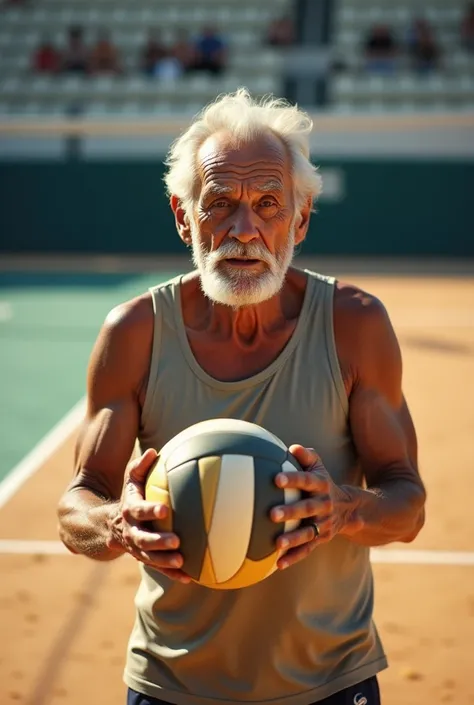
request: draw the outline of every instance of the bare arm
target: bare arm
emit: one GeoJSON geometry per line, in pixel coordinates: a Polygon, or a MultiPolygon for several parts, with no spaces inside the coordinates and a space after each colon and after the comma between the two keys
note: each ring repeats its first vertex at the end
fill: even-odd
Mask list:
{"type": "Polygon", "coordinates": [[[132,454],[139,426],[139,391],[147,370],[146,365],[151,343],[143,337],[147,330],[146,319],[146,301],[139,301],[117,308],[109,314],[99,334],[91,355],[87,378],[87,402],[86,415],[80,431],[75,450],[75,476],[61,499],[58,509],[60,533],[61,539],[70,550],[98,559],[107,560],[115,558],[125,551],[117,546],[112,550],[107,547],[113,524],[117,524],[125,471],[132,454]]]}
{"type": "Polygon", "coordinates": [[[353,508],[363,522],[356,531],[349,521],[344,531],[355,542],[372,546],[381,545],[395,541],[410,542],[416,537],[424,522],[425,489],[419,474],[417,454],[417,440],[414,425],[402,389],[402,361],[399,345],[389,319],[382,304],[373,298],[368,304],[362,321],[359,321],[359,335],[363,337],[363,344],[355,361],[355,378],[349,400],[349,419],[354,441],[366,480],[366,490],[344,486],[349,507],[353,508]]]}

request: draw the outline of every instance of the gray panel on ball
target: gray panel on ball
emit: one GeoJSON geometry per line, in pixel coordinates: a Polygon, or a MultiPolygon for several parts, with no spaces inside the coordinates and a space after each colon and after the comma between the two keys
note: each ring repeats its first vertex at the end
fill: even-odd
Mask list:
{"type": "Polygon", "coordinates": [[[272,460],[280,464],[286,459],[288,453],[276,444],[261,438],[242,433],[211,433],[195,436],[184,442],[174,451],[166,461],[166,467],[170,469],[194,459],[211,456],[234,455],[245,455],[272,460]]]}
{"type": "Polygon", "coordinates": [[[199,579],[207,545],[207,537],[203,512],[198,464],[195,460],[174,468],[168,475],[169,490],[173,512],[173,530],[180,538],[180,546],[179,550],[182,554],[184,561],[183,570],[194,579],[199,579]]]}
{"type": "Polygon", "coordinates": [[[293,465],[297,471],[302,471],[303,469],[299,463],[293,455],[288,451],[286,456],[285,459],[293,465]]]}
{"type": "Polygon", "coordinates": [[[247,555],[249,559],[256,561],[261,560],[275,551],[275,540],[283,531],[284,523],[277,524],[270,519],[270,511],[274,506],[285,504],[284,490],[275,485],[274,479],[281,470],[281,464],[257,457],[254,461],[255,492],[254,497],[254,512],[252,530],[247,555]]]}

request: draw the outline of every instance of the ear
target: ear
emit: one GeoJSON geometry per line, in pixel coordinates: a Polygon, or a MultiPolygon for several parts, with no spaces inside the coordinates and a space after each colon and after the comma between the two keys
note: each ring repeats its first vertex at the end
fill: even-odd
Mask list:
{"type": "Polygon", "coordinates": [[[175,217],[175,222],[178,233],[180,237],[188,247],[192,241],[191,234],[191,229],[188,216],[182,205],[181,200],[176,196],[172,194],[170,201],[170,205],[175,217]]]}
{"type": "Polygon", "coordinates": [[[295,225],[295,245],[299,245],[305,239],[309,225],[312,208],[312,200],[310,196],[304,204],[300,209],[295,225]]]}

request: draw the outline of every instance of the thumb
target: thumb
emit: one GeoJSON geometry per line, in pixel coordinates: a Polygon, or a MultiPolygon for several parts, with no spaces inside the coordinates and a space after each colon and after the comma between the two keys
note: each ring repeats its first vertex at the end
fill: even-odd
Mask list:
{"type": "Polygon", "coordinates": [[[143,483],[150,471],[153,465],[157,460],[159,456],[156,450],[152,448],[145,451],[142,455],[131,462],[129,468],[129,480],[136,483],[143,483]]]}
{"type": "Polygon", "coordinates": [[[298,444],[294,444],[289,447],[290,452],[305,470],[314,469],[318,466],[322,466],[323,464],[320,457],[313,448],[307,448],[298,444]]]}

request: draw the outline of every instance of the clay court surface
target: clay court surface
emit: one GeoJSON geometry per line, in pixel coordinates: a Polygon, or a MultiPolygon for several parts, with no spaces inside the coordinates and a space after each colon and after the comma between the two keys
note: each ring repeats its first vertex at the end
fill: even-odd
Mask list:
{"type": "MultiPolygon", "coordinates": [[[[55,506],[71,475],[73,444],[81,407],[66,415],[84,393],[85,362],[104,312],[131,292],[164,277],[150,273],[144,278],[120,278],[113,286],[79,276],[71,283],[68,274],[49,285],[47,275],[8,273],[0,288],[0,375],[3,403],[0,454],[0,472],[6,478],[0,488],[0,703],[31,705],[124,705],[126,692],[121,680],[125,649],[134,614],[133,600],[139,574],[132,559],[125,557],[109,564],[98,564],[62,551],[57,541],[55,506]],[[64,415],[66,419],[23,462],[22,460],[64,415]]],[[[384,705],[474,704],[474,370],[474,276],[406,276],[353,274],[343,277],[364,286],[384,300],[397,331],[404,355],[404,388],[418,430],[421,468],[428,490],[427,522],[414,544],[396,545],[372,552],[376,589],[376,617],[391,667],[380,676],[384,705]]]]}

